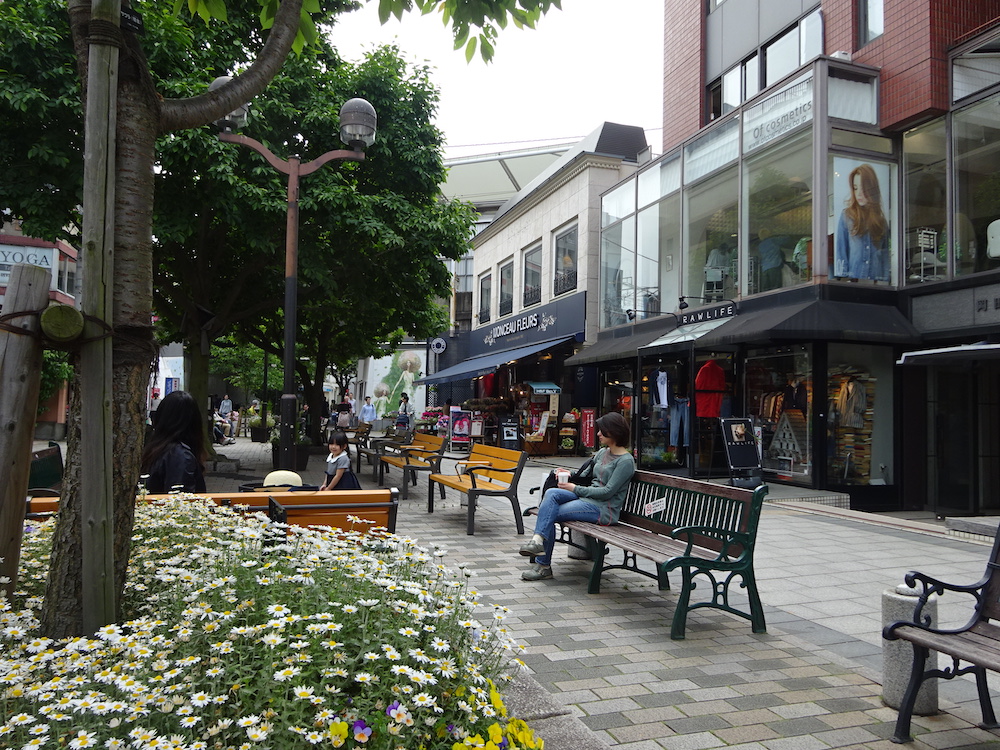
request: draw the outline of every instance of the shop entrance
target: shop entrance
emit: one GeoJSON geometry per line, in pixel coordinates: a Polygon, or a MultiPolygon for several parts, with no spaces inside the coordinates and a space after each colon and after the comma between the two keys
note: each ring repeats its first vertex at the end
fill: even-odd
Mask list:
{"type": "Polygon", "coordinates": [[[1000,367],[992,363],[975,369],[961,368],[933,368],[929,374],[928,391],[929,427],[928,508],[939,515],[977,515],[994,511],[1000,507],[1000,391],[1000,367]]]}

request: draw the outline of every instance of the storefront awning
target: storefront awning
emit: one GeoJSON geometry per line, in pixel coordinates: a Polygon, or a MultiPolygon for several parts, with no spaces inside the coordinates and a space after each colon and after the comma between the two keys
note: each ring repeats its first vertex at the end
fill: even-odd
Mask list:
{"type": "Polygon", "coordinates": [[[564,365],[580,365],[620,359],[635,359],[638,355],[638,349],[663,335],[663,329],[659,328],[656,332],[649,332],[628,336],[601,339],[565,360],[564,365]]]}
{"type": "Polygon", "coordinates": [[[429,385],[449,382],[465,379],[470,379],[494,372],[500,365],[529,356],[553,347],[568,340],[568,337],[539,343],[510,350],[492,353],[469,359],[416,381],[416,385],[429,385]]]}
{"type": "Polygon", "coordinates": [[[1000,359],[1000,344],[978,343],[913,351],[904,353],[896,363],[900,365],[918,365],[929,366],[936,365],[969,364],[975,361],[1000,359]]]}
{"type": "Polygon", "coordinates": [[[536,395],[554,395],[561,394],[561,388],[554,383],[550,382],[528,381],[526,383],[536,395]]]}
{"type": "Polygon", "coordinates": [[[677,328],[659,337],[642,348],[640,353],[644,355],[653,354],[671,345],[686,344],[698,340],[700,345],[700,339],[733,318],[718,318],[677,328]]]}
{"type": "Polygon", "coordinates": [[[920,341],[920,334],[898,309],[885,305],[824,300],[815,300],[807,302],[745,313],[733,318],[699,341],[698,346],[713,346],[743,344],[760,344],[810,340],[829,341],[851,341],[903,345],[911,345],[920,341]]]}

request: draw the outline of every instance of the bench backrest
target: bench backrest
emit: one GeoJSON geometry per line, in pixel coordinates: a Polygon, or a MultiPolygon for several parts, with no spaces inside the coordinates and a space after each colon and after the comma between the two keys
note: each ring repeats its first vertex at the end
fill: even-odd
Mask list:
{"type": "MultiPolygon", "coordinates": [[[[689,526],[706,526],[748,534],[751,542],[755,537],[766,489],[765,484],[753,490],[643,471],[637,471],[630,482],[620,521],[659,532],[689,526]]],[[[721,551],[722,543],[719,538],[705,534],[695,534],[694,539],[697,545],[717,551],[721,551]]],[[[729,549],[733,555],[742,553],[743,549],[738,547],[729,549]]]]}
{"type": "Polygon", "coordinates": [[[28,484],[28,488],[50,488],[57,489],[61,487],[63,476],[63,460],[60,446],[56,443],[50,442],[49,447],[32,452],[28,484]]]}
{"type": "Polygon", "coordinates": [[[500,448],[479,444],[474,444],[467,460],[471,462],[480,461],[489,461],[492,468],[485,471],[481,469],[476,472],[476,477],[484,477],[492,481],[498,481],[513,485],[517,482],[526,462],[527,454],[522,451],[500,448]]]}
{"type": "Polygon", "coordinates": [[[415,433],[412,441],[410,445],[426,449],[426,450],[439,452],[443,450],[445,442],[445,438],[441,436],[422,433],[415,433]]]}
{"type": "Polygon", "coordinates": [[[285,498],[283,503],[272,496],[268,498],[267,512],[271,520],[301,526],[327,526],[350,530],[367,530],[374,526],[382,526],[395,533],[398,504],[398,490],[393,489],[377,492],[389,496],[384,499],[376,499],[372,491],[345,491],[331,494],[349,496],[345,499],[337,498],[337,502],[329,502],[329,497],[312,498],[328,502],[299,502],[304,496],[296,494],[293,499],[285,498]]]}
{"type": "Polygon", "coordinates": [[[983,595],[978,605],[980,617],[996,621],[1000,619],[1000,529],[998,529],[987,566],[987,581],[983,588],[983,595]]]}

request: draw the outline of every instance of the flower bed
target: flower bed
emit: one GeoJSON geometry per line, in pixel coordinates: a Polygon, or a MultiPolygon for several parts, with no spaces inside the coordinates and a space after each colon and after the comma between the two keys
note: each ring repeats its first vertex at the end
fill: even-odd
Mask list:
{"type": "Polygon", "coordinates": [[[102,628],[94,637],[54,641],[38,635],[36,618],[54,522],[25,530],[21,583],[12,603],[0,598],[0,745],[13,748],[180,748],[184,749],[350,747],[398,749],[483,747],[492,750],[542,747],[525,722],[507,716],[497,686],[508,677],[519,648],[503,627],[504,607],[484,608],[468,585],[469,570],[455,576],[442,563],[443,552],[381,530],[370,534],[282,526],[187,497],[160,504],[138,504],[125,608],[130,621],[102,628]]]}

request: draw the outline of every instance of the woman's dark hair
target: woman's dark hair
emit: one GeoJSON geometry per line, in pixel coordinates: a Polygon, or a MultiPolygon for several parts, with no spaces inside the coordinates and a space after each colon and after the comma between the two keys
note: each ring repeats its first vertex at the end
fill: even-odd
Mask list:
{"type": "Polygon", "coordinates": [[[630,429],[628,421],[620,414],[616,412],[611,412],[599,418],[596,422],[596,426],[599,431],[607,437],[612,439],[617,446],[624,447],[628,446],[630,438],[630,429]]]}
{"type": "Polygon", "coordinates": [[[350,456],[349,443],[346,433],[342,431],[339,430],[332,432],[327,442],[328,446],[335,444],[339,446],[343,449],[344,453],[350,456]]]}
{"type": "Polygon", "coordinates": [[[141,472],[148,473],[161,457],[174,443],[184,443],[189,447],[199,463],[203,466],[206,457],[205,442],[205,424],[200,410],[194,398],[186,391],[174,391],[163,398],[157,411],[157,423],[143,450],[141,461],[141,472]]]}

